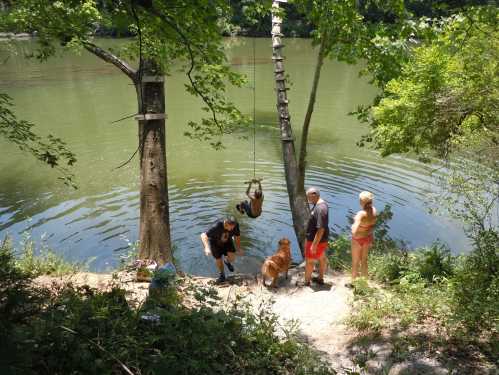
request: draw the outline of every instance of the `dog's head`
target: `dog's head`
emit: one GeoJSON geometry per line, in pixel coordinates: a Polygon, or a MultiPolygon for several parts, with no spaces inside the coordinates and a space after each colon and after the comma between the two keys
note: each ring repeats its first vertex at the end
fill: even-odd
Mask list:
{"type": "Polygon", "coordinates": [[[281,249],[289,253],[290,251],[290,245],[291,243],[289,239],[285,237],[283,238],[281,238],[278,243],[280,251],[281,249]]]}

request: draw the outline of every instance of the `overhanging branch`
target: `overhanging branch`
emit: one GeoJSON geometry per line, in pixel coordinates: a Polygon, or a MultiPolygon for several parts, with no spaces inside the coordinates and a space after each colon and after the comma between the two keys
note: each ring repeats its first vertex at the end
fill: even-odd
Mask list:
{"type": "MultiPolygon", "coordinates": [[[[192,48],[193,44],[186,35],[176,23],[169,17],[153,7],[146,9],[153,15],[157,17],[163,21],[179,35],[182,40],[184,45],[187,49],[189,55],[190,65],[189,69],[186,74],[190,82],[192,88],[208,107],[210,111],[212,116],[213,122],[217,125],[221,132],[223,131],[223,125],[219,121],[217,117],[217,112],[213,104],[212,100],[199,89],[195,81],[192,76],[192,73],[195,67],[195,57],[194,52],[192,48]]],[[[204,56],[204,51],[200,48],[199,51],[204,56]]]]}
{"type": "Polygon", "coordinates": [[[137,77],[137,72],[124,61],[108,51],[105,50],[90,42],[86,41],[82,43],[85,49],[108,63],[112,64],[118,68],[132,80],[132,82],[136,83],[137,77]]]}

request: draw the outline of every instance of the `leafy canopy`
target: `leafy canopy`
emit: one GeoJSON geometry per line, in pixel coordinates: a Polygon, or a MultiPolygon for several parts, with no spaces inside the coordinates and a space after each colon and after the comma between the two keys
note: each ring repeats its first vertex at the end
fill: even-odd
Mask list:
{"type": "Polygon", "coordinates": [[[479,11],[453,17],[445,23],[441,32],[433,43],[416,47],[412,50],[410,60],[403,65],[401,75],[387,83],[381,100],[372,110],[372,130],[371,135],[375,146],[385,155],[412,151],[422,155],[434,150],[440,156],[447,156],[450,152],[473,148],[496,160],[499,140],[499,78],[498,74],[499,48],[499,33],[494,25],[497,20],[497,10],[483,9],[479,11]]]}
{"type": "Polygon", "coordinates": [[[42,0],[18,0],[10,11],[5,27],[22,31],[36,31],[39,44],[35,56],[43,60],[55,54],[59,44],[68,47],[85,48],[95,54],[98,47],[95,33],[101,26],[128,30],[134,37],[116,51],[106,51],[121,59],[122,63],[139,61],[138,74],[135,78],[140,79],[144,60],[153,60],[165,75],[178,68],[187,75],[188,79],[185,88],[191,94],[201,99],[207,116],[199,121],[189,121],[190,130],[186,135],[202,140],[209,140],[214,147],[221,147],[220,137],[232,131],[235,124],[239,124],[246,119],[226,96],[226,84],[241,86],[246,82],[241,75],[231,72],[225,56],[221,31],[225,20],[230,18],[230,5],[224,0],[178,0],[166,2],[162,1],[117,0],[62,0],[58,1],[42,0]]]}

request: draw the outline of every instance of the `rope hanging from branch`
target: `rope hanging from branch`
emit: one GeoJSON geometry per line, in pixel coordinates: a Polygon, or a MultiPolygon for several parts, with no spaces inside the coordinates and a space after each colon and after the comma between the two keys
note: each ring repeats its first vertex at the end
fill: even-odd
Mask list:
{"type": "Polygon", "coordinates": [[[253,179],[256,180],[256,40],[257,39],[253,38],[253,179]]]}

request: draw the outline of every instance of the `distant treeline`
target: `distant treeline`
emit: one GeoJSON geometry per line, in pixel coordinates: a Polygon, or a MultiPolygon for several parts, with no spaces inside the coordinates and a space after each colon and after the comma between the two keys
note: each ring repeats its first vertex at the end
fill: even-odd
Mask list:
{"type": "MultiPolygon", "coordinates": [[[[256,21],[247,16],[246,11],[253,1],[245,0],[231,0],[230,4],[233,11],[232,17],[224,32],[227,35],[234,35],[264,37],[270,36],[271,28],[270,13],[256,21]]],[[[405,3],[406,9],[417,17],[426,16],[432,18],[446,16],[472,5],[488,5],[494,0],[449,0],[445,1],[423,0],[407,0],[405,3]]],[[[300,9],[294,3],[289,3],[284,6],[285,12],[282,29],[285,36],[292,37],[309,37],[314,28],[308,21],[306,17],[307,9],[300,9]]],[[[396,21],[395,13],[382,9],[373,0],[358,0],[357,5],[367,22],[384,22],[391,23],[396,21]]],[[[107,26],[103,24],[96,26],[95,34],[99,36],[116,37],[129,37],[133,35],[125,24],[122,28],[107,26]]],[[[13,0],[0,0],[0,12],[8,12],[9,7],[13,4],[13,0]]],[[[112,2],[105,0],[96,0],[97,4],[104,8],[112,6],[112,2]]],[[[1,30],[9,32],[13,30],[1,30]]]]}
{"type": "MultiPolygon", "coordinates": [[[[417,17],[425,16],[431,18],[435,18],[447,16],[460,10],[468,6],[477,6],[490,4],[494,0],[451,0],[445,1],[423,0],[407,0],[405,3],[406,9],[417,17]]],[[[238,35],[263,37],[270,36],[271,28],[271,24],[270,15],[265,16],[259,23],[252,23],[246,16],[244,10],[248,3],[248,0],[232,0],[231,5],[233,9],[233,14],[231,23],[236,26],[236,30],[238,35]]],[[[307,9],[299,9],[294,3],[289,3],[284,6],[285,12],[282,29],[285,36],[296,37],[309,37],[314,28],[308,21],[305,15],[307,9]]],[[[379,8],[373,0],[358,0],[357,3],[366,22],[381,22],[392,23],[396,21],[396,13],[379,8]]]]}

